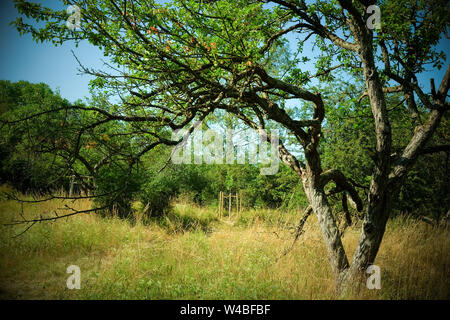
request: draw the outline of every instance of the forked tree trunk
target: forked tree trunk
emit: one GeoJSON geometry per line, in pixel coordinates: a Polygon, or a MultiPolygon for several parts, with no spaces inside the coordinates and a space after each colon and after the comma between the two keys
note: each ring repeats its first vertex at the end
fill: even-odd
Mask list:
{"type": "Polygon", "coordinates": [[[306,159],[306,169],[302,177],[303,186],[307,197],[315,215],[316,215],[327,250],[328,257],[331,265],[332,270],[336,278],[338,285],[341,281],[341,276],[345,270],[349,269],[349,263],[341,239],[340,232],[325,193],[323,184],[320,178],[322,173],[320,157],[315,147],[311,148],[305,153],[306,159]]]}
{"type": "Polygon", "coordinates": [[[386,190],[374,196],[378,197],[377,201],[369,201],[367,212],[365,216],[361,230],[360,238],[355,252],[350,270],[346,276],[351,281],[356,276],[364,272],[369,266],[373,264],[381,244],[385,231],[387,222],[392,209],[392,195],[389,193],[394,190],[386,190]]]}
{"type": "Polygon", "coordinates": [[[340,233],[323,189],[314,185],[314,184],[308,176],[303,183],[305,192],[312,208],[317,218],[327,250],[329,260],[334,274],[338,277],[345,270],[349,267],[348,259],[341,241],[340,233]]]}
{"type": "Polygon", "coordinates": [[[348,281],[352,281],[357,273],[363,272],[375,259],[385,232],[386,224],[391,213],[392,201],[392,195],[394,190],[390,190],[389,181],[389,175],[391,168],[391,155],[392,135],[383,87],[374,61],[372,41],[372,33],[366,29],[366,27],[354,19],[351,28],[359,47],[358,54],[362,61],[367,92],[375,124],[376,144],[375,169],[373,174],[369,192],[367,210],[364,219],[359,242],[356,250],[354,254],[352,264],[350,269],[345,276],[348,281]]]}

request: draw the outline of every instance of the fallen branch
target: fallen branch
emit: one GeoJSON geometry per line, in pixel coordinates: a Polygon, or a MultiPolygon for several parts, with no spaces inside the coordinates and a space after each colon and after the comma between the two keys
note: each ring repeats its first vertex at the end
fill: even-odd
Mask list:
{"type": "Polygon", "coordinates": [[[293,248],[298,239],[304,232],[303,228],[308,218],[311,214],[313,211],[312,207],[310,206],[309,205],[305,211],[304,215],[300,221],[299,225],[298,225],[294,240],[293,241],[289,248],[288,248],[276,259],[276,263],[277,262],[283,257],[289,253],[293,248]]]}

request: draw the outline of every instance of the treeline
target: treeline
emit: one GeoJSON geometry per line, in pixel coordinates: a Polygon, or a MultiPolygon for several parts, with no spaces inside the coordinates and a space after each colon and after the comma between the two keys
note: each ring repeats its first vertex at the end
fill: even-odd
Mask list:
{"type": "MultiPolygon", "coordinates": [[[[1,125],[0,148],[0,182],[8,184],[23,193],[46,194],[63,190],[68,193],[73,179],[78,182],[75,186],[75,193],[89,192],[96,196],[97,205],[106,211],[114,211],[126,218],[132,211],[132,204],[138,200],[150,215],[161,215],[168,211],[171,199],[182,196],[200,205],[217,205],[219,192],[243,192],[244,206],[280,208],[288,210],[307,207],[307,201],[300,182],[291,170],[282,164],[278,173],[271,176],[260,175],[260,168],[255,165],[205,165],[176,165],[169,161],[172,147],[159,146],[136,161],[133,152],[140,141],[129,137],[125,132],[130,131],[126,123],[112,122],[93,127],[90,133],[85,131],[86,123],[96,120],[92,111],[82,110],[86,103],[99,109],[107,108],[103,97],[94,96],[87,102],[76,101],[80,109],[64,108],[71,104],[44,84],[33,84],[23,81],[18,82],[0,81],[0,115],[1,125]],[[72,153],[79,145],[83,146],[80,152],[72,153]],[[93,168],[90,163],[98,164],[93,168]]],[[[340,169],[358,189],[363,200],[366,196],[373,168],[374,142],[370,108],[364,104],[364,98],[356,102],[333,92],[329,87],[326,91],[328,121],[324,128],[324,138],[320,146],[324,168],[331,167],[340,169]]],[[[420,158],[415,167],[408,175],[398,200],[394,205],[397,212],[438,217],[448,211],[450,207],[448,152],[437,152],[420,158]]],[[[390,98],[391,122],[395,129],[394,148],[402,149],[411,137],[413,125],[410,116],[402,106],[400,98],[390,98]]],[[[447,142],[450,136],[447,113],[433,140],[435,146],[447,142]]],[[[330,196],[337,213],[342,211],[342,200],[330,196]]],[[[217,118],[207,120],[215,124],[225,120],[217,118]]],[[[329,188],[328,193],[333,194],[333,187],[329,188]]]]}

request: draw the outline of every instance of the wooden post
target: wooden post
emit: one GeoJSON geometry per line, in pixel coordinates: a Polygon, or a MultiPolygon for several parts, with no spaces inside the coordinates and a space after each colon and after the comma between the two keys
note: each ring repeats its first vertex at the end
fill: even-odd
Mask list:
{"type": "Polygon", "coordinates": [[[242,191],[240,191],[234,194],[230,192],[226,195],[223,191],[220,191],[219,194],[218,215],[220,219],[224,218],[225,198],[228,202],[228,219],[230,220],[235,217],[235,218],[239,219],[241,215],[242,211],[242,191]],[[234,214],[233,212],[233,197],[235,200],[235,204],[236,210],[234,214]]]}
{"type": "Polygon", "coordinates": [[[72,197],[73,190],[74,180],[74,176],[71,176],[70,186],[69,193],[69,197],[72,197]]]}
{"type": "Polygon", "coordinates": [[[239,208],[240,194],[238,193],[236,193],[236,214],[238,220],[239,217],[239,208]]]}
{"type": "Polygon", "coordinates": [[[242,191],[240,191],[239,194],[239,217],[241,216],[242,210],[242,191]]]}
{"type": "Polygon", "coordinates": [[[88,178],[88,182],[87,183],[88,187],[86,191],[87,191],[87,195],[86,193],[87,196],[91,196],[91,187],[90,189],[91,183],[91,177],[92,179],[92,185],[93,183],[93,179],[90,175],[88,178]]]}
{"type": "Polygon", "coordinates": [[[223,205],[223,193],[224,192],[220,191],[219,196],[219,218],[222,219],[223,205]]]}
{"type": "Polygon", "coordinates": [[[232,194],[230,192],[228,198],[229,204],[228,202],[229,212],[229,219],[231,219],[231,204],[232,206],[231,202],[231,198],[232,194]]]}

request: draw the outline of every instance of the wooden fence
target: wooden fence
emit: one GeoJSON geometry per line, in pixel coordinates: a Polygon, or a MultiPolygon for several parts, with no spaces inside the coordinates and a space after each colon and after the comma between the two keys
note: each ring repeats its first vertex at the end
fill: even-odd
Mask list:
{"type": "Polygon", "coordinates": [[[234,193],[228,193],[226,196],[222,190],[219,194],[219,219],[223,219],[225,211],[224,209],[226,209],[225,203],[227,200],[228,214],[228,218],[231,219],[234,217],[238,219],[239,219],[240,216],[242,211],[242,192],[237,193],[233,194],[234,193]],[[233,206],[233,198],[235,203],[233,206]]]}

